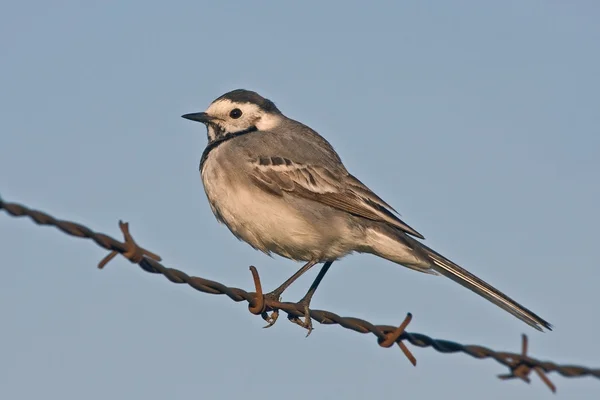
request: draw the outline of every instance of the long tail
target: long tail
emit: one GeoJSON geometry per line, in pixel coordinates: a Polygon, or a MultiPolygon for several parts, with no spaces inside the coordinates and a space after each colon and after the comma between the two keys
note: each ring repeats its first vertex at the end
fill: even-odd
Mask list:
{"type": "Polygon", "coordinates": [[[433,250],[421,243],[414,241],[427,254],[433,263],[432,269],[449,278],[485,298],[539,331],[543,331],[542,327],[552,331],[552,325],[531,311],[510,298],[490,285],[433,250]]]}

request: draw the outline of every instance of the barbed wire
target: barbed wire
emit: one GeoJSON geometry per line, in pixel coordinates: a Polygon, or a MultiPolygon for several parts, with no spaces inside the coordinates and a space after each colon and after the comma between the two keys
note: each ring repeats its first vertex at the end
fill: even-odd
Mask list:
{"type": "MultiPolygon", "coordinates": [[[[255,292],[248,292],[240,288],[230,287],[218,282],[194,276],[189,276],[185,272],[164,266],[159,256],[137,245],[129,231],[129,225],[119,220],[119,225],[124,237],[123,243],[105,234],[96,232],[85,226],[71,221],[59,220],[47,214],[16,203],[7,203],[0,200],[0,208],[13,217],[27,216],[39,225],[47,225],[55,227],[69,235],[93,240],[96,244],[111,252],[97,264],[101,269],[119,253],[148,273],[161,274],[173,283],[184,284],[204,293],[225,295],[236,302],[246,301],[250,312],[266,320],[272,318],[277,319],[279,311],[284,311],[292,322],[304,316],[304,307],[296,303],[282,302],[263,295],[261,282],[256,267],[250,267],[255,287],[255,292]]],[[[509,373],[497,376],[503,380],[518,378],[528,383],[530,373],[534,370],[553,393],[557,390],[555,386],[549,379],[545,373],[556,372],[567,378],[588,376],[600,378],[600,370],[576,365],[560,365],[553,362],[538,360],[527,355],[528,340],[526,335],[522,335],[522,353],[500,352],[479,345],[465,345],[451,341],[432,338],[424,334],[404,331],[413,316],[409,313],[400,326],[376,325],[362,319],[351,317],[342,317],[332,312],[321,310],[310,310],[310,316],[319,323],[330,325],[335,324],[360,333],[373,333],[381,347],[391,347],[395,342],[412,364],[416,366],[416,360],[404,342],[423,348],[430,347],[441,353],[446,354],[461,352],[477,359],[490,358],[509,368],[509,373]]]]}

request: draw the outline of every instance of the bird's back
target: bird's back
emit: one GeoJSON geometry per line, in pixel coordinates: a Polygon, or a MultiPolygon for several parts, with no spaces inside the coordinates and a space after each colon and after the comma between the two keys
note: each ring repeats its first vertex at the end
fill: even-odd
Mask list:
{"type": "Polygon", "coordinates": [[[300,122],[286,118],[273,130],[255,132],[233,139],[237,143],[232,143],[234,148],[252,156],[260,155],[269,157],[273,156],[286,158],[296,163],[322,166],[335,173],[348,174],[339,156],[330,143],[315,131],[300,122]]]}

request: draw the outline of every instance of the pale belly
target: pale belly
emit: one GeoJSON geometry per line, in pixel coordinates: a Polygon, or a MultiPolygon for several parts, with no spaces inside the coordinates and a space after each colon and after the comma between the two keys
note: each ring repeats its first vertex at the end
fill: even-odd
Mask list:
{"type": "Polygon", "coordinates": [[[212,210],[218,220],[226,225],[235,236],[265,253],[274,253],[295,260],[307,261],[311,260],[324,261],[337,259],[353,251],[352,241],[350,237],[340,237],[337,233],[344,230],[342,225],[347,223],[342,217],[315,215],[309,206],[300,207],[282,197],[265,192],[250,183],[234,183],[227,179],[227,172],[217,166],[215,162],[207,161],[202,172],[203,184],[212,210]]]}

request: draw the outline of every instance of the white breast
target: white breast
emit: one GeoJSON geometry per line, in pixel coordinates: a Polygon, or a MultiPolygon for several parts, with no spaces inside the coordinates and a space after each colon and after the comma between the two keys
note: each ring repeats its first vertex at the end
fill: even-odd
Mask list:
{"type": "Polygon", "coordinates": [[[253,247],[267,253],[272,252],[291,259],[300,260],[320,259],[324,240],[323,233],[319,231],[319,227],[306,220],[301,213],[282,198],[263,191],[252,183],[248,177],[244,179],[245,175],[232,170],[232,164],[224,161],[221,153],[227,144],[223,144],[211,152],[204,164],[201,173],[204,186],[210,205],[216,217],[228,227],[235,236],[248,243],[253,247]]]}

